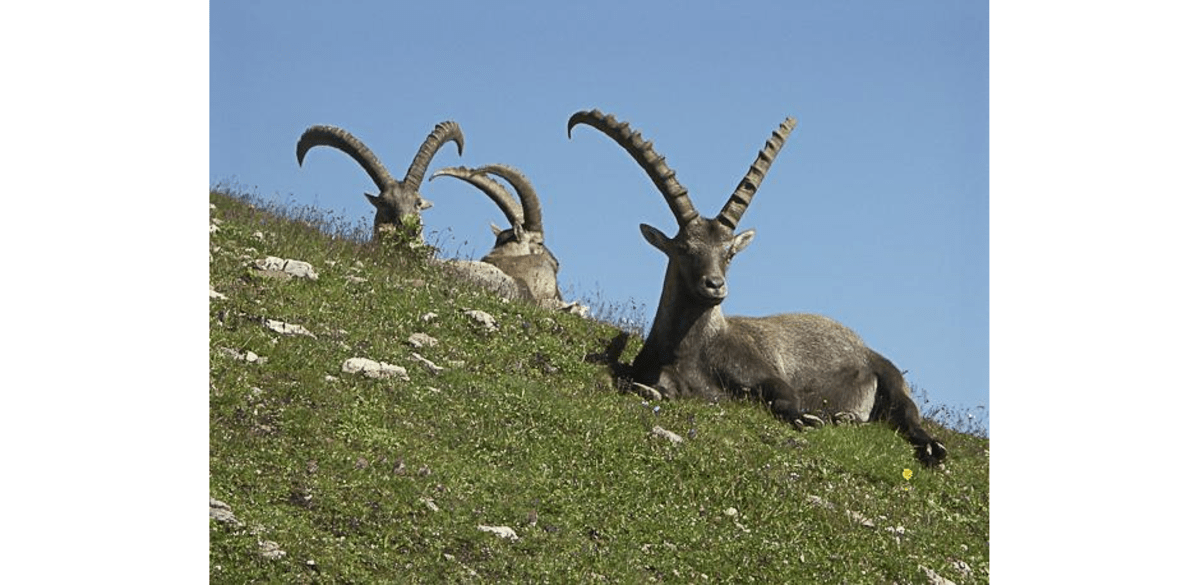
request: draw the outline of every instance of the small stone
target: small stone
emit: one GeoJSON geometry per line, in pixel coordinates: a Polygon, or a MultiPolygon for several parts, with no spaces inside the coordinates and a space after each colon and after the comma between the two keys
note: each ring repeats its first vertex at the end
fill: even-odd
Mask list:
{"type": "Polygon", "coordinates": [[[496,526],[478,525],[477,528],[482,531],[491,533],[503,538],[513,540],[518,540],[519,538],[515,531],[511,528],[506,526],[496,526]]]}
{"type": "Polygon", "coordinates": [[[470,318],[484,327],[485,331],[497,331],[498,327],[495,318],[489,314],[483,311],[470,309],[464,309],[463,312],[470,318]]]}
{"type": "Polygon", "coordinates": [[[806,500],[810,503],[814,505],[828,509],[832,509],[834,508],[833,504],[825,501],[821,498],[815,495],[806,495],[806,500]]]}
{"type": "Polygon", "coordinates": [[[875,528],[874,522],[857,511],[851,510],[847,510],[847,515],[853,520],[864,527],[875,528]]]}
{"type": "Polygon", "coordinates": [[[343,362],[341,370],[345,373],[360,373],[369,378],[397,377],[403,381],[409,381],[406,369],[402,367],[393,365],[364,358],[349,358],[343,362]]]}
{"type": "Polygon", "coordinates": [[[651,435],[666,439],[674,444],[681,444],[684,440],[681,436],[671,431],[665,429],[660,426],[656,426],[651,429],[651,435]]]}
{"type": "Polygon", "coordinates": [[[433,374],[439,374],[444,368],[441,367],[435,364],[431,361],[425,358],[419,354],[415,352],[411,354],[412,359],[422,365],[433,374]]]}
{"type": "Polygon", "coordinates": [[[241,526],[242,524],[234,515],[229,505],[223,502],[210,497],[210,518],[218,521],[224,523],[232,524],[236,526],[241,526]]]}
{"type": "Polygon", "coordinates": [[[438,345],[438,340],[424,333],[414,333],[408,337],[407,342],[411,345],[416,348],[432,347],[438,345]]]}
{"type": "Polygon", "coordinates": [[[730,507],[723,511],[726,516],[734,517],[738,516],[738,511],[735,507],[730,507]]]}
{"type": "Polygon", "coordinates": [[[272,256],[268,256],[264,259],[255,261],[254,265],[258,269],[268,273],[279,273],[291,277],[303,278],[313,280],[318,280],[318,275],[310,263],[296,260],[284,259],[272,256]]]}
{"type": "Polygon", "coordinates": [[[918,568],[924,572],[930,584],[931,585],[955,585],[954,582],[942,577],[931,569],[922,565],[918,565],[918,568]]]}
{"type": "Polygon", "coordinates": [[[278,544],[272,541],[268,541],[264,540],[259,542],[260,552],[261,556],[271,560],[277,560],[286,557],[286,552],[282,550],[278,544]]]}
{"type": "Polygon", "coordinates": [[[284,335],[304,335],[315,339],[316,336],[300,325],[289,324],[278,320],[266,319],[265,324],[268,329],[284,335]]]}

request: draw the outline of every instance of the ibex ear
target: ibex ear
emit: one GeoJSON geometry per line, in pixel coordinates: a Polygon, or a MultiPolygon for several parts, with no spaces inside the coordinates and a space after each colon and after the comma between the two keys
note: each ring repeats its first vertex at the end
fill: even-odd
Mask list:
{"type": "Polygon", "coordinates": [[[368,193],[364,193],[364,195],[367,199],[374,207],[379,208],[382,203],[381,197],[372,195],[368,193]]]}
{"type": "Polygon", "coordinates": [[[665,253],[669,253],[668,249],[670,239],[658,229],[646,224],[640,224],[640,229],[643,236],[650,244],[665,253]]]}
{"type": "Polygon", "coordinates": [[[749,229],[739,234],[734,237],[729,249],[729,256],[732,257],[747,247],[753,239],[755,235],[755,230],[749,229]]]}

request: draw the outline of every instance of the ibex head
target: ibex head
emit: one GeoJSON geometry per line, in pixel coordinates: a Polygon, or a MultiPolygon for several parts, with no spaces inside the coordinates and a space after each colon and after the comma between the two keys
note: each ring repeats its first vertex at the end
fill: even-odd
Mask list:
{"type": "Polygon", "coordinates": [[[640,226],[644,239],[668,256],[667,286],[672,287],[675,294],[705,306],[719,305],[728,294],[725,276],[731,258],[751,243],[755,233],[753,229],[735,234],[737,225],[778,152],[795,125],[795,119],[787,118],[773,134],[716,218],[710,219],[701,217],[693,206],[687,191],[675,178],[675,173],[667,164],[665,158],[654,151],[652,143],[645,140],[625,123],[597,110],[576,112],[568,121],[568,136],[575,125],[581,123],[597,128],[622,146],[646,172],[664,197],[678,223],[679,231],[672,239],[654,227],[644,224],[640,226]]]}
{"type": "Polygon", "coordinates": [[[376,233],[405,227],[414,228],[419,237],[421,227],[420,212],[433,206],[418,191],[430,162],[436,153],[446,142],[452,141],[457,144],[458,154],[462,156],[464,137],[459,127],[454,121],[446,121],[436,125],[419,149],[404,179],[398,182],[371,151],[360,141],[348,132],[337,127],[320,125],[311,127],[304,132],[297,143],[296,154],[300,166],[310,148],[320,145],[334,147],[348,154],[363,167],[380,191],[379,195],[363,194],[376,209],[374,228],[376,233]]]}
{"type": "Polygon", "coordinates": [[[443,176],[451,176],[470,183],[486,194],[500,209],[508,221],[510,227],[503,228],[493,225],[492,230],[496,238],[493,252],[502,251],[503,255],[547,254],[544,244],[544,232],[540,201],[529,179],[513,167],[499,164],[492,164],[473,169],[465,167],[447,167],[434,172],[429,180],[443,176]],[[501,183],[490,178],[489,173],[503,178],[513,186],[519,199],[519,205],[501,183]]]}

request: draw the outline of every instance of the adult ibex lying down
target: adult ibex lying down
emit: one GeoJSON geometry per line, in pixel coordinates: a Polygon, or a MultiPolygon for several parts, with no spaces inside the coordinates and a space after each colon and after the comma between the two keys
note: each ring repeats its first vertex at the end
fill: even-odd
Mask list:
{"type": "Polygon", "coordinates": [[[381,230],[412,230],[409,235],[422,242],[420,212],[433,206],[418,191],[430,162],[436,153],[446,142],[453,141],[458,145],[458,155],[462,155],[464,137],[457,123],[446,120],[436,125],[420,147],[402,181],[397,181],[369,148],[350,133],[338,127],[322,125],[311,126],[301,136],[296,147],[297,162],[302,166],[306,153],[313,147],[319,145],[333,147],[351,156],[367,173],[380,191],[379,195],[363,194],[376,209],[374,221],[374,231],[377,236],[381,230]]]}
{"type": "Polygon", "coordinates": [[[916,457],[925,465],[936,465],[945,458],[947,450],[920,427],[920,416],[903,375],[891,361],[867,347],[853,331],[826,317],[809,314],[784,314],[757,318],[724,316],[719,306],[728,294],[726,274],[731,259],[751,242],[755,230],[734,234],[735,229],[780,148],[796,124],[788,117],[760,151],[758,157],[715,219],[701,218],[664,158],[626,124],[597,110],[576,112],[568,121],[568,138],[573,127],[581,122],[602,131],[626,150],[647,173],[666,200],[678,223],[679,232],[673,239],[647,224],[640,225],[645,240],[668,256],[666,275],[652,329],[631,367],[633,381],[653,387],[665,397],[744,395],[760,396],[777,416],[796,425],[818,423],[821,415],[839,420],[888,421],[915,447],[916,457]]]}
{"type": "Polygon", "coordinates": [[[442,176],[452,176],[467,182],[484,192],[500,209],[508,221],[510,227],[504,230],[492,225],[496,239],[494,247],[481,261],[495,266],[514,279],[521,289],[521,295],[542,304],[560,307],[562,298],[557,283],[558,261],[546,246],[540,201],[529,179],[515,169],[505,165],[494,164],[472,169],[461,167],[449,167],[436,171],[429,180],[442,176]],[[519,199],[519,205],[501,184],[489,177],[489,173],[503,178],[513,186],[519,199]]]}

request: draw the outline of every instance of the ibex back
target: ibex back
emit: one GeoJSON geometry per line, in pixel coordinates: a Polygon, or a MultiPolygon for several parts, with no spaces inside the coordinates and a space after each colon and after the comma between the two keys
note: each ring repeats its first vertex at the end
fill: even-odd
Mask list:
{"type": "Polygon", "coordinates": [[[668,256],[666,276],[652,328],[631,369],[635,382],[655,387],[664,397],[747,395],[761,396],[776,416],[797,425],[818,424],[824,419],[869,421],[884,420],[891,424],[914,446],[916,457],[925,465],[936,465],[946,457],[946,449],[920,427],[920,416],[903,375],[892,362],[866,346],[853,331],[826,317],[808,314],[786,314],[757,318],[724,316],[719,306],[729,294],[726,276],[731,259],[753,241],[754,229],[734,234],[739,221],[796,122],[790,117],[775,131],[716,218],[702,218],[694,208],[686,190],[675,178],[675,173],[641,136],[613,117],[595,110],[576,112],[568,121],[568,136],[575,125],[582,123],[602,131],[632,155],[664,196],[680,228],[673,239],[650,225],[640,225],[645,240],[668,256]]]}

